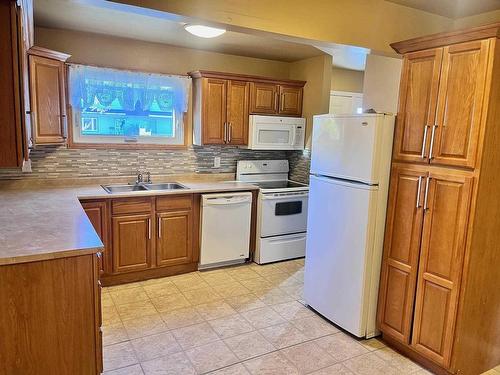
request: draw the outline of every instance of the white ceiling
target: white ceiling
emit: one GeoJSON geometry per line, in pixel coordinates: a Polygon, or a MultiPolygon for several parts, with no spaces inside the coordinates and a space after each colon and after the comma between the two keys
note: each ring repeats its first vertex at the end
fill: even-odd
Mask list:
{"type": "Polygon", "coordinates": [[[165,13],[98,0],[35,0],[34,4],[35,22],[36,26],[66,29],[103,34],[160,43],[182,47],[213,51],[222,53],[253,57],[290,62],[320,55],[324,53],[311,45],[290,42],[274,38],[270,36],[260,36],[228,31],[221,36],[213,39],[205,39],[194,36],[185,31],[183,27],[185,22],[179,17],[165,13]]]}
{"type": "Polygon", "coordinates": [[[432,13],[444,16],[452,19],[479,14],[485,12],[492,11],[500,9],[500,0],[385,0],[387,1],[432,13]]]}

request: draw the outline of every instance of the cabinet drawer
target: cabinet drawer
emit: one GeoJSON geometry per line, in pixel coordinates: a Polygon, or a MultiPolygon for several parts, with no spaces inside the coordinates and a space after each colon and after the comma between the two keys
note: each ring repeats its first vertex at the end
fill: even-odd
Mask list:
{"type": "Polygon", "coordinates": [[[150,212],[152,208],[152,202],[150,198],[124,198],[126,199],[114,200],[112,202],[112,214],[114,215],[118,214],[137,213],[146,212],[150,212]]]}
{"type": "Polygon", "coordinates": [[[187,195],[174,196],[170,196],[158,197],[156,203],[156,208],[158,211],[169,210],[187,209],[191,209],[192,205],[192,201],[193,197],[192,194],[185,194],[187,195]]]}

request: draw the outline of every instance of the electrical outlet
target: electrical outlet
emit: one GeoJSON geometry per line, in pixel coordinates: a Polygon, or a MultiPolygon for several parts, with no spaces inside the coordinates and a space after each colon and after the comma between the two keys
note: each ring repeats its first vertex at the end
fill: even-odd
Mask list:
{"type": "Polygon", "coordinates": [[[219,156],[215,156],[217,157],[214,157],[214,168],[220,168],[221,164],[221,158],[219,156]]]}

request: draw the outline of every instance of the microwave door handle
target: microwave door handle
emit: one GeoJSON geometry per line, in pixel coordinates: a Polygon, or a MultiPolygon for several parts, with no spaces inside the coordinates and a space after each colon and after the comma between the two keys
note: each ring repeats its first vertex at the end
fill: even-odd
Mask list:
{"type": "Polygon", "coordinates": [[[296,135],[297,130],[296,127],[293,127],[292,136],[292,141],[290,146],[294,147],[293,146],[295,145],[296,135]]]}

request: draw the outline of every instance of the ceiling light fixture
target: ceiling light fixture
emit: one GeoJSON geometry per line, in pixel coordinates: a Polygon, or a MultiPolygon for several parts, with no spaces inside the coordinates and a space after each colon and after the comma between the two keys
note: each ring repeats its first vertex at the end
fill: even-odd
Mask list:
{"type": "Polygon", "coordinates": [[[201,25],[190,25],[188,24],[184,26],[184,29],[190,33],[196,36],[204,38],[212,38],[217,37],[225,33],[227,31],[224,29],[217,28],[201,25]]]}

